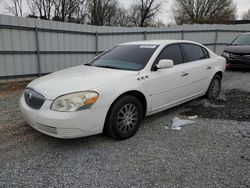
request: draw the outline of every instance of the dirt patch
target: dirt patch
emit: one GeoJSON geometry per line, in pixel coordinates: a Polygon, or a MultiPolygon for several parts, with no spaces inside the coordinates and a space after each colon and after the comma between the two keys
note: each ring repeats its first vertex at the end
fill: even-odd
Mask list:
{"type": "Polygon", "coordinates": [[[224,97],[213,101],[205,100],[207,99],[202,99],[196,102],[192,102],[187,104],[185,107],[185,112],[181,114],[183,115],[197,115],[200,117],[214,119],[224,119],[242,121],[250,121],[250,92],[248,92],[241,90],[237,89],[233,89],[225,92],[224,97]]]}
{"type": "Polygon", "coordinates": [[[18,92],[20,92],[20,90],[22,90],[27,86],[30,81],[20,81],[16,82],[12,82],[4,83],[0,83],[0,97],[6,97],[8,95],[14,94],[18,92]]]}

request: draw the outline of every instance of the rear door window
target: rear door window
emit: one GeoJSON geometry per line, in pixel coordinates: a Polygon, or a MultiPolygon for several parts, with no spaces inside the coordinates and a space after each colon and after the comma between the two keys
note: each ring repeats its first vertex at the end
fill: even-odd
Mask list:
{"type": "Polygon", "coordinates": [[[197,61],[198,60],[209,58],[209,55],[206,49],[200,46],[193,44],[181,44],[181,47],[185,58],[185,62],[197,61]]]}

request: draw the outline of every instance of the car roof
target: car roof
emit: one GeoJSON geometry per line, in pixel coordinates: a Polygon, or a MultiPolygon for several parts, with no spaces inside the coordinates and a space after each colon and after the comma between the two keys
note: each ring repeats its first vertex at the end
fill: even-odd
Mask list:
{"type": "Polygon", "coordinates": [[[123,43],[119,45],[165,45],[175,43],[190,43],[199,44],[197,43],[192,41],[184,40],[146,40],[142,41],[138,41],[123,43]]]}

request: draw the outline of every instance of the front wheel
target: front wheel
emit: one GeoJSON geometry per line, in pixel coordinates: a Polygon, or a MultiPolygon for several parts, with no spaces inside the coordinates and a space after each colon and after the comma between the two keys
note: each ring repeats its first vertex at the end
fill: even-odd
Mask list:
{"type": "Polygon", "coordinates": [[[206,96],[209,100],[213,100],[217,98],[220,92],[221,88],[221,78],[217,73],[213,78],[211,82],[207,91],[206,96]]]}
{"type": "Polygon", "coordinates": [[[108,116],[105,124],[105,128],[104,130],[107,135],[110,136],[115,139],[121,140],[126,139],[134,135],[137,131],[141,122],[142,118],[143,110],[142,106],[140,102],[136,97],[132,96],[124,96],[116,101],[112,106],[108,114],[108,116]]]}

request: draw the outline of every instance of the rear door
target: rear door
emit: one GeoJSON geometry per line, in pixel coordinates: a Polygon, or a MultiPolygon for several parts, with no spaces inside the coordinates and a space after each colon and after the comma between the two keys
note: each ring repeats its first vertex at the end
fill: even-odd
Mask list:
{"type": "Polygon", "coordinates": [[[209,54],[207,50],[203,47],[202,46],[191,43],[183,43],[182,42],[181,47],[184,57],[184,64],[188,65],[188,70],[191,81],[191,83],[190,87],[191,91],[190,95],[195,96],[193,95],[198,95],[205,92],[208,87],[209,82],[209,78],[211,74],[213,69],[214,64],[213,66],[212,58],[209,57],[209,54]]]}

